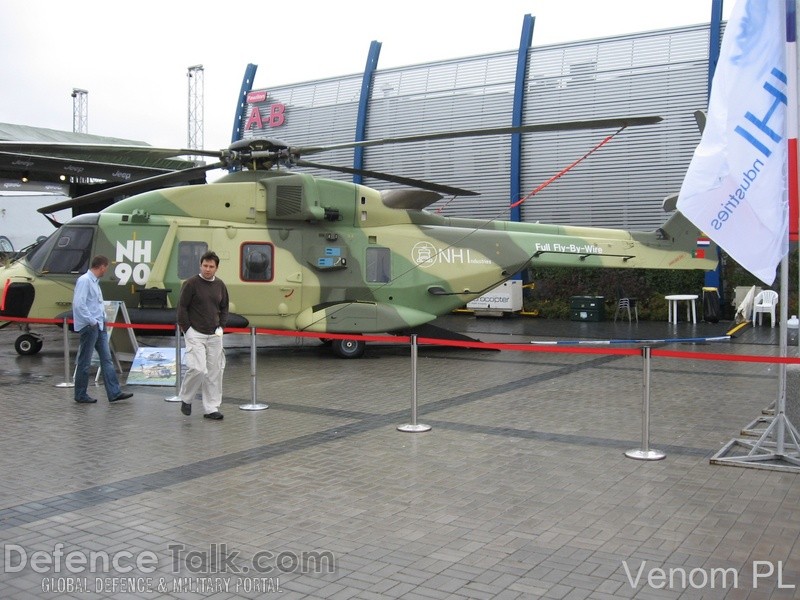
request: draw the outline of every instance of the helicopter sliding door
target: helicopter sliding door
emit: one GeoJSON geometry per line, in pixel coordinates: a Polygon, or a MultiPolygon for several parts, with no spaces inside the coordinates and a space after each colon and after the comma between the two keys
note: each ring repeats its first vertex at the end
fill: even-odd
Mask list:
{"type": "Polygon", "coordinates": [[[297,259],[301,246],[301,235],[299,231],[283,230],[274,236],[270,230],[266,240],[245,239],[238,244],[239,271],[234,290],[229,284],[229,292],[238,312],[247,316],[252,325],[268,327],[293,328],[294,316],[301,310],[303,277],[302,268],[297,259]]]}
{"type": "Polygon", "coordinates": [[[295,315],[301,310],[303,273],[297,257],[301,255],[302,232],[285,229],[278,231],[267,230],[250,227],[231,228],[183,228],[178,231],[167,272],[172,275],[165,280],[166,287],[179,290],[184,280],[198,273],[200,258],[206,251],[213,250],[220,258],[218,274],[228,288],[231,312],[244,316],[253,327],[293,328],[295,315]]]}

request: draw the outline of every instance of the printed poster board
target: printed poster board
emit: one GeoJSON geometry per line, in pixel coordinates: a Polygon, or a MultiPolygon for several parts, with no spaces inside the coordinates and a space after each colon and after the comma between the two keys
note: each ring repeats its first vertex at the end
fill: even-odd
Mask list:
{"type": "MultiPolygon", "coordinates": [[[[107,327],[109,338],[109,346],[115,358],[119,370],[119,361],[131,362],[138,349],[138,344],[133,329],[129,327],[107,327]]],[[[105,301],[106,323],[123,323],[129,325],[131,324],[130,318],[125,305],[123,301],[105,301]]]]}
{"type": "MultiPolygon", "coordinates": [[[[176,386],[176,375],[175,346],[172,347],[140,347],[133,360],[127,379],[127,385],[176,386]]],[[[185,365],[185,348],[181,348],[181,366],[185,365]]]]}

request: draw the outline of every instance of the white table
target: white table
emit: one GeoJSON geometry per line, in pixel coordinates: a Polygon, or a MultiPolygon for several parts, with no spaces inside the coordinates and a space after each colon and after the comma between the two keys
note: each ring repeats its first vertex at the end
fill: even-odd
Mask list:
{"type": "Polygon", "coordinates": [[[665,298],[668,303],[668,321],[677,325],[678,319],[678,303],[681,301],[687,301],[687,321],[689,320],[690,314],[690,305],[691,307],[691,322],[696,324],[696,306],[695,302],[699,296],[695,294],[679,294],[675,295],[666,295],[665,298]]]}

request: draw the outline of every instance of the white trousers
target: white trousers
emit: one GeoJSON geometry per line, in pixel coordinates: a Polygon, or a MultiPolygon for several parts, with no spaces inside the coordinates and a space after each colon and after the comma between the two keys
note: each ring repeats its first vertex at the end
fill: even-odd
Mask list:
{"type": "Polygon", "coordinates": [[[190,404],[198,392],[202,392],[204,415],[218,411],[222,401],[222,385],[223,373],[226,361],[223,346],[222,336],[214,335],[205,335],[190,328],[184,334],[186,351],[185,356],[187,371],[182,380],[180,395],[181,401],[190,404]]]}

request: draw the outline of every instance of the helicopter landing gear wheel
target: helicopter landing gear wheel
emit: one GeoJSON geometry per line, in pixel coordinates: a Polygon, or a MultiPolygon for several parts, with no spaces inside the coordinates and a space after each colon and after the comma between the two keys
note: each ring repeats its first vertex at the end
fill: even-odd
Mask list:
{"type": "Polygon", "coordinates": [[[363,340],[343,339],[333,339],[331,346],[334,354],[341,358],[359,358],[364,354],[365,348],[365,343],[363,340]]]}
{"type": "Polygon", "coordinates": [[[33,355],[39,352],[43,346],[43,342],[42,338],[33,334],[27,333],[19,336],[15,342],[15,349],[17,353],[24,356],[33,355]]]}

